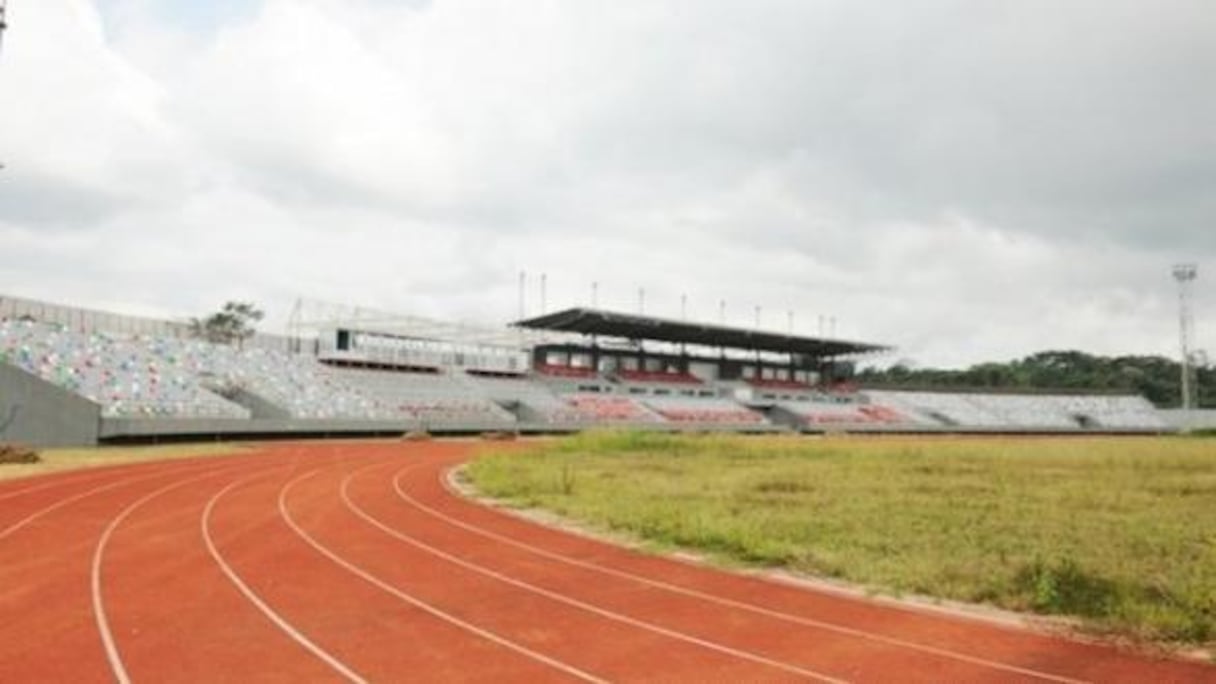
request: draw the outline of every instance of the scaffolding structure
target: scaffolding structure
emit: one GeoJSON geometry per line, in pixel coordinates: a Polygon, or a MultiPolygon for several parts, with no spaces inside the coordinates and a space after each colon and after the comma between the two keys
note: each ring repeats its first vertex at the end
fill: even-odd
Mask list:
{"type": "Polygon", "coordinates": [[[360,306],[302,298],[296,300],[288,321],[288,335],[295,340],[307,340],[315,338],[318,334],[337,329],[346,329],[413,339],[445,342],[457,345],[518,349],[528,349],[540,335],[521,336],[519,331],[477,322],[442,320],[360,306]]]}

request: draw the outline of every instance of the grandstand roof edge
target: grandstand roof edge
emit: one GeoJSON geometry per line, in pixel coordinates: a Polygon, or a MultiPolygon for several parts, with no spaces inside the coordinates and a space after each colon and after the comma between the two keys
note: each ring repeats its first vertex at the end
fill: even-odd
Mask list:
{"type": "Polygon", "coordinates": [[[694,344],[715,347],[800,354],[821,357],[832,357],[893,351],[891,346],[842,340],[800,336],[760,330],[684,321],[580,307],[576,307],[513,322],[512,327],[632,339],[694,344]]]}

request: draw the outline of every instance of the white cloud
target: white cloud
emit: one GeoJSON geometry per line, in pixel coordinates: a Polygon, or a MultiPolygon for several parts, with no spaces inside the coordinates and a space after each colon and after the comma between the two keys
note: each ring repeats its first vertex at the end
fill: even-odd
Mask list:
{"type": "MultiPolygon", "coordinates": [[[[1065,346],[1104,352],[1173,353],[1175,328],[1170,262],[1216,263],[1216,161],[1216,93],[1205,83],[1216,62],[1216,21],[1203,0],[1144,4],[1129,1],[993,4],[928,0],[916,3],[647,1],[618,3],[328,0],[251,0],[199,15],[153,0],[61,0],[14,7],[0,74],[0,181],[0,277],[15,294],[192,316],[231,297],[259,301],[279,325],[298,295],[439,316],[503,321],[516,314],[516,274],[548,272],[550,307],[588,301],[591,280],[601,282],[600,304],[633,310],[638,286],[647,288],[647,311],[675,316],[685,292],[692,316],[714,320],[724,299],[731,321],[748,325],[758,304],[766,326],[783,330],[792,309],[800,332],[817,333],[819,316],[836,317],[841,336],[893,343],[924,363],[959,364],[1065,346]]],[[[1200,346],[1216,350],[1216,302],[1200,288],[1200,346]]]]}

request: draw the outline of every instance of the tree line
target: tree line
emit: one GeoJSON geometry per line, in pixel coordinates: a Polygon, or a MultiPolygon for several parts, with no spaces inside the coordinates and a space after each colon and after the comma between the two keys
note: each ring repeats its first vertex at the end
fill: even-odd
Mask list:
{"type": "MultiPolygon", "coordinates": [[[[1011,362],[985,362],[961,370],[913,368],[901,363],[885,369],[867,368],[858,371],[854,380],[863,386],[912,389],[971,389],[1025,391],[1047,391],[1068,390],[1088,392],[1135,393],[1142,395],[1160,408],[1177,408],[1180,404],[1181,371],[1179,362],[1160,356],[1096,356],[1078,350],[1039,352],[1011,362]]],[[[1205,364],[1197,368],[1198,406],[1216,409],[1216,366],[1205,364]]]]}

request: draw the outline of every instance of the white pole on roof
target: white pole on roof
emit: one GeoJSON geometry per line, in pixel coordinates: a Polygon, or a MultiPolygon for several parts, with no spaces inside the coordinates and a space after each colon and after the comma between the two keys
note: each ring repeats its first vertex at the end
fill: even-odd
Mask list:
{"type": "Polygon", "coordinates": [[[544,315],[547,311],[547,273],[542,273],[540,279],[540,309],[539,314],[544,315]]]}
{"type": "Polygon", "coordinates": [[[792,336],[794,328],[794,312],[791,310],[787,310],[788,326],[788,334],[792,336]]]}
{"type": "Polygon", "coordinates": [[[719,303],[719,322],[721,325],[725,325],[725,317],[726,303],[723,298],[719,303]]]}
{"type": "Polygon", "coordinates": [[[591,286],[591,304],[592,308],[598,308],[598,288],[599,284],[598,281],[592,281],[591,286]]]}
{"type": "Polygon", "coordinates": [[[681,297],[681,321],[685,321],[687,317],[687,294],[682,292],[681,297]]]}
{"type": "Polygon", "coordinates": [[[754,325],[755,329],[759,330],[761,322],[761,305],[755,305],[754,310],[755,317],[755,321],[754,325]]]}
{"type": "Polygon", "coordinates": [[[645,289],[639,286],[638,293],[638,315],[644,315],[645,309],[645,289]]]}

